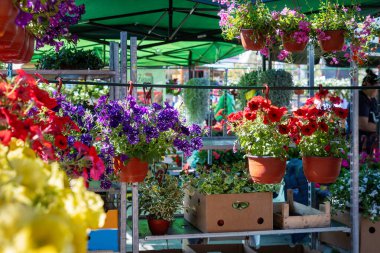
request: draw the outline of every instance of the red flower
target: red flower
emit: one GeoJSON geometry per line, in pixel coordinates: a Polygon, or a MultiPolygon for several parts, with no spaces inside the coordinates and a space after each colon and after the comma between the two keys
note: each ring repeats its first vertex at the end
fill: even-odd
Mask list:
{"type": "Polygon", "coordinates": [[[324,148],[325,151],[329,153],[331,149],[331,146],[330,145],[326,145],[324,148]]]}
{"type": "Polygon", "coordinates": [[[268,117],[271,122],[279,122],[284,114],[286,113],[286,108],[282,107],[280,108],[273,106],[272,105],[269,109],[268,113],[268,117]]]}
{"type": "Polygon", "coordinates": [[[326,97],[328,94],[329,93],[327,89],[322,89],[318,92],[316,92],[315,97],[315,99],[321,100],[325,98],[326,98],[326,97]]]}
{"type": "Polygon", "coordinates": [[[310,136],[316,131],[308,124],[301,127],[301,133],[306,136],[310,136]]]}
{"type": "Polygon", "coordinates": [[[338,105],[344,101],[338,96],[330,96],[329,99],[331,102],[332,103],[336,105],[338,105]]]}
{"type": "Polygon", "coordinates": [[[306,100],[305,105],[313,105],[314,103],[315,98],[313,97],[311,97],[306,100]]]}
{"type": "Polygon", "coordinates": [[[55,136],[55,146],[56,146],[60,149],[62,150],[66,150],[68,146],[68,144],[67,137],[66,137],[62,135],[59,135],[55,136]]]}
{"type": "Polygon", "coordinates": [[[228,121],[233,123],[241,120],[243,116],[243,112],[242,111],[238,111],[240,112],[232,113],[229,115],[228,115],[227,119],[228,121]]]}
{"type": "Polygon", "coordinates": [[[259,109],[264,101],[264,98],[261,96],[256,96],[252,98],[247,104],[247,106],[248,106],[250,110],[255,111],[259,109]]]}
{"type": "Polygon", "coordinates": [[[339,107],[333,107],[332,109],[335,114],[340,118],[342,119],[346,119],[348,115],[349,111],[348,109],[344,109],[339,107]]]}
{"type": "Polygon", "coordinates": [[[290,148],[286,145],[284,145],[283,147],[287,152],[289,149],[290,148]]]}
{"type": "Polygon", "coordinates": [[[244,117],[248,120],[254,121],[255,120],[257,116],[255,111],[244,111],[244,117]]]}
{"type": "Polygon", "coordinates": [[[316,121],[314,120],[309,120],[309,124],[308,124],[313,131],[314,133],[318,128],[319,127],[316,121]]]}
{"type": "Polygon", "coordinates": [[[0,133],[0,141],[3,145],[8,146],[12,136],[12,132],[8,130],[1,130],[0,133]]]}
{"type": "Polygon", "coordinates": [[[278,127],[279,127],[279,130],[280,134],[288,134],[290,130],[287,125],[280,124],[278,127]]]}
{"type": "Polygon", "coordinates": [[[329,128],[327,124],[323,121],[322,121],[317,125],[319,125],[319,129],[321,129],[321,131],[328,132],[328,128],[329,128]]]}
{"type": "Polygon", "coordinates": [[[44,106],[49,109],[52,109],[56,107],[57,105],[57,101],[49,96],[49,93],[45,91],[40,89],[36,86],[34,87],[33,88],[33,92],[35,96],[36,100],[36,104],[39,106],[44,106]]]}
{"type": "Polygon", "coordinates": [[[300,108],[293,112],[295,113],[292,113],[296,116],[301,117],[306,117],[308,113],[309,109],[305,107],[302,107],[300,108]]]}
{"type": "Polygon", "coordinates": [[[216,114],[215,117],[222,116],[223,118],[224,114],[223,112],[224,110],[224,109],[220,109],[216,114]]]}

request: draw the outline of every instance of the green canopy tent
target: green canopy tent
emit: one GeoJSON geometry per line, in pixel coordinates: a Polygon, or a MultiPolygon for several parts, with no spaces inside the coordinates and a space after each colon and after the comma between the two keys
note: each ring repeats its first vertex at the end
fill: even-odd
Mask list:
{"type": "MultiPolygon", "coordinates": [[[[222,7],[211,0],[153,0],[149,1],[133,0],[77,0],[76,4],[85,4],[86,12],[79,23],[71,28],[71,32],[78,35],[81,40],[78,46],[85,48],[95,48],[99,53],[107,56],[109,41],[119,40],[121,31],[127,31],[129,35],[138,37],[138,66],[165,66],[176,65],[180,66],[201,65],[211,63],[240,54],[244,51],[237,41],[225,41],[221,36],[219,25],[219,18],[217,14],[222,7]]],[[[264,0],[271,10],[279,10],[286,6],[290,8],[299,8],[303,13],[312,14],[318,10],[319,1],[295,0],[264,0]]],[[[378,15],[380,11],[380,0],[357,0],[363,10],[364,14],[378,15]]],[[[34,61],[38,59],[43,51],[49,50],[47,47],[37,51],[34,57],[34,61]]],[[[340,0],[340,4],[351,5],[351,0],[340,0]]]]}

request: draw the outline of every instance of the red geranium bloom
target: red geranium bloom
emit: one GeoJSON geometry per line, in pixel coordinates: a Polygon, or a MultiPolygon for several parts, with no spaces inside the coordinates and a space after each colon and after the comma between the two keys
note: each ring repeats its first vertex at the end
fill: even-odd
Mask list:
{"type": "Polygon", "coordinates": [[[308,124],[311,128],[313,131],[314,132],[318,129],[318,125],[316,121],[314,120],[309,120],[309,124],[308,124]]]}
{"type": "Polygon", "coordinates": [[[8,146],[12,136],[12,132],[9,130],[1,130],[0,133],[0,141],[3,145],[8,146]]]}
{"type": "Polygon", "coordinates": [[[60,149],[62,150],[66,150],[68,146],[68,144],[67,137],[66,137],[62,135],[59,135],[55,136],[55,146],[56,146],[60,149]]]}
{"type": "Polygon", "coordinates": [[[304,107],[302,107],[300,108],[295,111],[294,110],[294,115],[300,117],[306,117],[308,113],[308,108],[304,107]]]}
{"type": "Polygon", "coordinates": [[[279,132],[282,134],[288,134],[290,130],[287,125],[280,124],[278,127],[279,127],[279,132]]]}
{"type": "Polygon", "coordinates": [[[269,109],[268,113],[268,117],[271,122],[279,122],[284,114],[286,113],[286,108],[282,107],[280,108],[273,106],[272,105],[269,109]]]}
{"type": "Polygon", "coordinates": [[[301,127],[301,132],[302,134],[308,136],[310,136],[316,131],[308,124],[301,127]]]}
{"type": "Polygon", "coordinates": [[[349,111],[348,109],[344,109],[339,107],[333,107],[332,109],[337,116],[342,119],[346,119],[348,115],[349,111]]]}
{"type": "Polygon", "coordinates": [[[257,115],[255,111],[244,111],[244,117],[248,120],[254,121],[256,119],[257,115]]]}
{"type": "Polygon", "coordinates": [[[343,100],[338,96],[330,96],[329,99],[333,104],[338,105],[341,103],[342,103],[343,100]]]}
{"type": "Polygon", "coordinates": [[[330,152],[331,148],[331,146],[330,145],[326,145],[324,148],[324,149],[326,152],[330,152]]]}
{"type": "Polygon", "coordinates": [[[322,89],[318,92],[316,92],[315,97],[316,99],[321,100],[325,98],[326,98],[326,97],[328,94],[328,90],[326,89],[322,89]]]}
{"type": "Polygon", "coordinates": [[[236,122],[241,120],[243,116],[243,112],[242,111],[238,111],[240,112],[232,113],[227,117],[228,122],[229,121],[232,122],[236,122]]]}
{"type": "Polygon", "coordinates": [[[318,125],[319,125],[319,129],[320,129],[325,132],[327,132],[329,127],[328,126],[324,121],[320,121],[318,125]]]}
{"type": "Polygon", "coordinates": [[[264,101],[264,98],[261,96],[255,96],[247,103],[247,107],[248,106],[250,110],[255,111],[259,109],[264,101]]]}

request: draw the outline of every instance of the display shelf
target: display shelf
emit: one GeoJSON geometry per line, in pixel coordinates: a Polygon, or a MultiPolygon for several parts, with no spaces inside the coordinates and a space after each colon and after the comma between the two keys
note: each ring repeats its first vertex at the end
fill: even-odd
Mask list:
{"type": "Polygon", "coordinates": [[[203,150],[221,150],[232,149],[236,140],[236,137],[234,136],[220,136],[215,137],[204,137],[202,138],[203,142],[203,147],[200,149],[203,150]]]}
{"type": "Polygon", "coordinates": [[[343,232],[350,233],[351,229],[345,225],[332,221],[332,224],[328,227],[311,228],[293,229],[286,229],[280,230],[280,229],[260,231],[227,232],[209,233],[203,233],[189,223],[183,218],[177,218],[173,223],[170,228],[167,235],[157,236],[150,235],[148,225],[146,219],[139,219],[139,241],[142,242],[158,240],[184,239],[205,238],[211,238],[234,237],[241,237],[259,235],[282,235],[286,234],[307,233],[332,232],[343,232]]]}
{"type": "MultiPolygon", "coordinates": [[[[29,69],[25,69],[24,71],[29,74],[39,73],[40,74],[46,78],[55,78],[59,76],[60,77],[64,79],[86,79],[91,76],[91,79],[98,79],[111,78],[115,76],[116,72],[111,70],[43,70],[29,69]]],[[[7,70],[0,70],[1,75],[2,74],[7,74],[7,70]]],[[[13,70],[13,75],[17,74],[16,70],[13,70]]]]}

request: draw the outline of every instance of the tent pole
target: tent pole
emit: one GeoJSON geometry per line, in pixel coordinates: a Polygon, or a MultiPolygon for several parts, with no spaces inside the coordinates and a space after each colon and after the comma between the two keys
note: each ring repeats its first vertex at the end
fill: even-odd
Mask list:
{"type": "MultiPolygon", "coordinates": [[[[309,43],[307,48],[308,50],[308,83],[309,87],[314,87],[314,77],[315,79],[314,72],[314,47],[312,43],[309,43]]],[[[312,89],[310,89],[310,97],[314,96],[314,90],[312,89]]]]}
{"type": "MultiPolygon", "coordinates": [[[[351,91],[351,106],[350,104],[351,112],[351,134],[352,138],[351,143],[351,162],[350,166],[351,172],[351,219],[352,228],[351,226],[352,249],[351,253],[359,253],[359,233],[360,229],[359,216],[359,135],[359,114],[359,92],[356,88],[351,91]]],[[[358,69],[356,63],[353,61],[351,61],[351,86],[356,87],[358,86],[358,69]]]]}
{"type": "MultiPolygon", "coordinates": [[[[110,63],[109,61],[110,69],[111,71],[115,71],[115,74],[113,78],[113,82],[115,83],[119,83],[120,81],[119,61],[119,44],[116,42],[110,42],[110,63]]],[[[110,90],[110,98],[113,99],[117,99],[117,87],[112,87],[110,90]]]]}
{"type": "MultiPolygon", "coordinates": [[[[130,37],[130,79],[133,83],[137,83],[137,37],[130,37]]],[[[137,97],[137,90],[135,89],[134,88],[132,96],[137,97]]]]}
{"type": "MultiPolygon", "coordinates": [[[[128,51],[127,44],[127,32],[121,32],[120,35],[121,50],[121,54],[120,65],[121,63],[120,69],[121,83],[127,83],[127,49],[128,51]]],[[[119,90],[119,98],[123,98],[126,96],[128,87],[120,87],[119,90]]]]}

